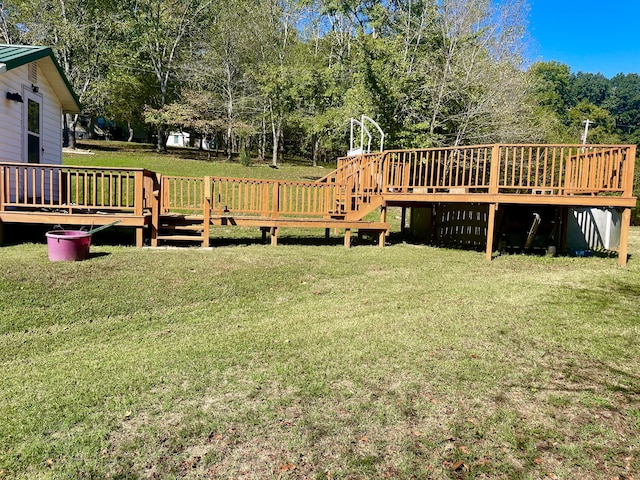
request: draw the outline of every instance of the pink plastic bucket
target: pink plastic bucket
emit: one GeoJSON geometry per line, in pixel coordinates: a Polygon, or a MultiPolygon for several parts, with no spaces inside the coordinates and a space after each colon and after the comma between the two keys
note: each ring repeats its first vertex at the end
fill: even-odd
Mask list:
{"type": "Polygon", "coordinates": [[[48,256],[50,261],[71,261],[84,260],[88,255],[91,242],[91,232],[71,230],[54,230],[46,233],[48,249],[48,256]]]}

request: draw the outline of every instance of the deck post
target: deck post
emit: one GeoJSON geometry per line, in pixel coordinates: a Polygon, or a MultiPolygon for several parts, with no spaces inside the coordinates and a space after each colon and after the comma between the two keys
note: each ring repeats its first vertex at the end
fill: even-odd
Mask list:
{"type": "MultiPolygon", "coordinates": [[[[492,147],[491,161],[490,168],[489,191],[490,194],[498,194],[498,188],[500,169],[500,146],[501,145],[497,144],[492,147]]],[[[494,214],[495,216],[495,209],[494,214]]]]}
{"type": "Polygon", "coordinates": [[[631,212],[631,208],[627,207],[622,210],[621,226],[620,237],[620,242],[618,252],[618,264],[622,267],[626,266],[627,262],[628,250],[630,228],[631,212]]]}
{"type": "MultiPolygon", "coordinates": [[[[631,215],[631,208],[625,207],[622,212],[620,238],[620,242],[618,252],[618,262],[621,267],[626,266],[627,262],[630,229],[631,215]]],[[[624,173],[624,190],[623,195],[626,197],[633,197],[633,184],[634,170],[636,158],[636,145],[631,145],[627,154],[627,167],[624,173]]]]}
{"type": "Polygon", "coordinates": [[[350,228],[346,228],[345,231],[344,240],[344,244],[345,248],[350,248],[351,246],[351,230],[350,228]]]}
{"type": "MultiPolygon", "coordinates": [[[[134,215],[141,217],[143,214],[144,192],[144,172],[142,170],[134,172],[134,215]]],[[[144,227],[136,227],[136,244],[137,248],[142,248],[143,242],[144,227]]]]}
{"type": "Polygon", "coordinates": [[[625,170],[624,175],[625,175],[623,187],[624,189],[623,196],[628,197],[633,197],[633,190],[634,170],[636,158],[636,152],[637,148],[636,145],[631,145],[627,153],[628,156],[627,161],[627,167],[625,170]]]}
{"type": "MultiPolygon", "coordinates": [[[[387,217],[387,208],[386,204],[384,204],[379,208],[381,208],[380,217],[380,222],[382,223],[386,223],[387,217]]],[[[379,234],[379,247],[382,247],[381,248],[385,246],[386,232],[387,231],[382,230],[379,234]]]]}
{"type": "Polygon", "coordinates": [[[152,192],[151,219],[151,247],[158,247],[158,237],[160,222],[159,220],[161,207],[162,189],[162,174],[157,174],[158,189],[156,189],[154,184],[154,189],[152,192]]]}
{"type": "Polygon", "coordinates": [[[271,245],[275,247],[276,245],[277,247],[278,239],[278,227],[274,226],[270,228],[271,240],[271,245]]]}
{"type": "Polygon", "coordinates": [[[211,180],[209,176],[205,176],[204,181],[203,217],[202,247],[203,248],[209,247],[210,226],[211,206],[211,180]]]}
{"type": "Polygon", "coordinates": [[[4,204],[6,192],[5,191],[6,186],[5,183],[5,171],[4,167],[0,166],[0,211],[4,211],[4,204]]]}
{"type": "Polygon", "coordinates": [[[498,208],[498,203],[490,203],[489,206],[488,218],[487,231],[486,254],[486,260],[491,262],[493,251],[494,234],[495,226],[495,222],[496,212],[498,208]]]}

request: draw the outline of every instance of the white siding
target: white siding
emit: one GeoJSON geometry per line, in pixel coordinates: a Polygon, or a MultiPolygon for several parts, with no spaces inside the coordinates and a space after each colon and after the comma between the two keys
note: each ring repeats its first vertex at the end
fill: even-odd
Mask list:
{"type": "Polygon", "coordinates": [[[39,92],[42,96],[43,102],[42,106],[43,120],[43,146],[44,150],[42,158],[42,163],[53,164],[62,164],[62,110],[60,102],[51,86],[40,70],[38,75],[39,87],[39,92]]]}
{"type": "MultiPolygon", "coordinates": [[[[26,91],[31,91],[31,84],[28,80],[28,65],[25,65],[0,74],[0,126],[0,161],[11,162],[26,162],[26,155],[24,141],[23,104],[6,99],[6,92],[19,93],[24,99],[26,91]]],[[[38,77],[38,95],[41,99],[41,109],[43,117],[43,130],[41,134],[42,147],[44,151],[42,155],[41,163],[62,164],[62,137],[61,104],[46,78],[40,70],[38,77]]]]}
{"type": "MultiPolygon", "coordinates": [[[[31,92],[32,88],[28,73],[28,65],[25,65],[0,74],[0,134],[0,161],[26,163],[24,104],[6,99],[7,92],[20,94],[26,103],[26,92],[31,92]]],[[[41,145],[43,149],[40,163],[51,164],[62,164],[62,111],[61,104],[52,87],[40,69],[38,75],[38,93],[34,95],[40,101],[42,118],[41,145]]],[[[34,196],[48,198],[52,192],[56,197],[57,191],[49,192],[49,174],[45,174],[45,192],[40,192],[40,178],[38,177],[36,192],[32,192],[30,187],[26,193],[28,197],[34,196]]],[[[12,191],[11,200],[14,201],[15,176],[12,176],[10,181],[12,191]]],[[[57,190],[57,181],[54,177],[54,190],[57,190]]],[[[17,200],[27,201],[24,197],[17,200]]],[[[17,181],[22,182],[22,175],[17,181]]]]}
{"type": "Polygon", "coordinates": [[[0,73],[0,104],[0,161],[11,162],[22,162],[23,135],[22,118],[23,104],[6,99],[6,92],[23,94],[23,85],[26,80],[26,66],[25,69],[15,69],[4,73],[0,73]]]}

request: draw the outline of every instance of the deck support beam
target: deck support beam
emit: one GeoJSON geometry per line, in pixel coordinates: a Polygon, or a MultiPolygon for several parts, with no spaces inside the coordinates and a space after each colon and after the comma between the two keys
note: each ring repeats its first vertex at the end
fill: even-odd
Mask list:
{"type": "Polygon", "coordinates": [[[631,212],[631,208],[624,208],[622,212],[621,226],[620,237],[620,242],[618,252],[618,264],[622,267],[626,266],[627,262],[630,228],[631,212]]]}
{"type": "MultiPolygon", "coordinates": [[[[384,204],[380,207],[380,222],[382,223],[386,223],[387,219],[387,206],[388,205],[384,204]]],[[[384,247],[386,238],[387,231],[380,231],[379,236],[379,245],[381,248],[384,247]]]]}
{"type": "Polygon", "coordinates": [[[345,231],[344,240],[344,244],[345,248],[350,248],[351,246],[351,230],[350,228],[346,228],[345,231]]]}
{"type": "Polygon", "coordinates": [[[271,241],[271,245],[275,247],[278,243],[278,227],[274,227],[276,226],[270,228],[271,241]]]}
{"type": "Polygon", "coordinates": [[[497,202],[489,204],[488,218],[487,231],[486,254],[486,260],[491,261],[493,253],[493,246],[495,234],[495,219],[498,206],[497,202]]]}

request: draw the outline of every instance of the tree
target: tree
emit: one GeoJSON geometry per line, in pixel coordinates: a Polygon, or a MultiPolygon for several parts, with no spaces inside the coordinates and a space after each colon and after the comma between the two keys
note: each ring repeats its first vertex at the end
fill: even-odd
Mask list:
{"type": "Polygon", "coordinates": [[[533,78],[534,86],[535,90],[534,94],[538,105],[554,113],[564,120],[571,105],[571,95],[570,90],[571,80],[570,69],[567,65],[554,61],[549,62],[539,62],[533,65],[529,71],[533,78]]]}
{"type": "MultiPolygon", "coordinates": [[[[128,23],[130,30],[127,34],[132,48],[138,48],[142,58],[150,64],[145,66],[154,72],[157,83],[157,90],[150,108],[160,110],[176,97],[182,81],[184,63],[189,63],[191,59],[197,58],[199,31],[207,25],[210,0],[190,0],[183,2],[177,2],[170,0],[130,0],[128,23]]],[[[166,151],[167,131],[161,123],[157,123],[157,151],[166,151]]]]}
{"type": "Polygon", "coordinates": [[[299,15],[299,11],[295,2],[289,1],[264,0],[264,10],[267,27],[263,32],[263,42],[261,46],[261,62],[257,78],[260,91],[264,99],[265,109],[271,124],[272,142],[272,165],[277,166],[280,149],[282,144],[284,125],[287,114],[293,109],[294,103],[292,88],[296,81],[296,68],[292,65],[294,57],[293,52],[299,40],[296,33],[296,26],[299,15]]]}
{"type": "Polygon", "coordinates": [[[571,103],[574,105],[582,101],[586,101],[598,106],[603,106],[607,101],[611,93],[611,87],[610,82],[605,76],[600,73],[595,74],[579,72],[575,74],[571,74],[570,85],[570,91],[571,103]]]}
{"type": "Polygon", "coordinates": [[[18,36],[18,31],[15,24],[13,23],[12,16],[11,7],[6,7],[6,2],[0,1],[0,42],[7,44],[12,44],[18,36]]]}
{"type": "Polygon", "coordinates": [[[640,75],[636,74],[619,74],[611,79],[611,95],[606,105],[616,120],[616,124],[619,132],[626,140],[635,143],[640,144],[640,75]]]}

